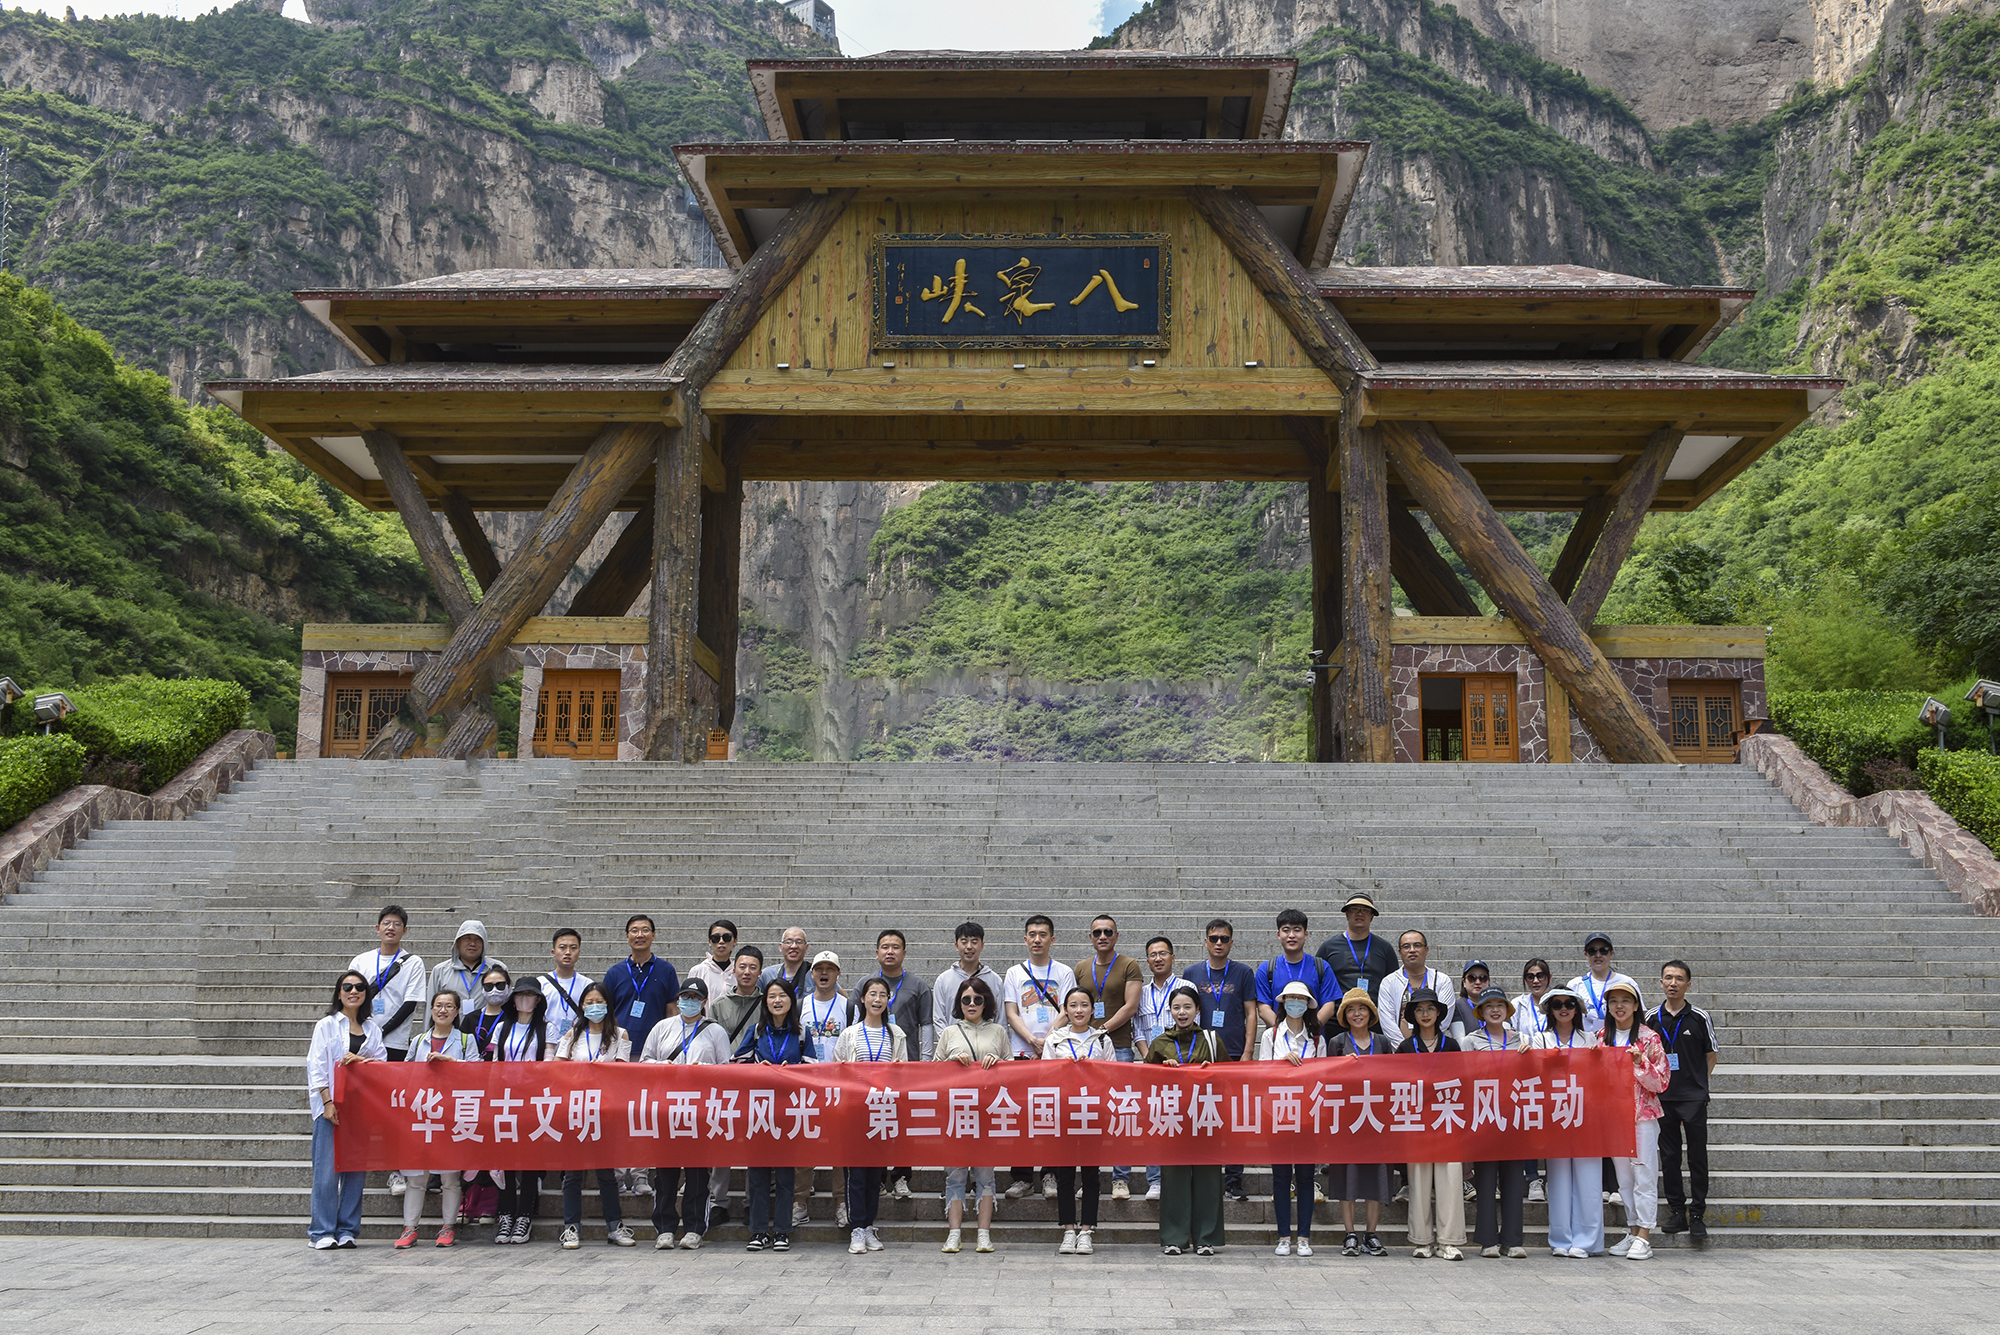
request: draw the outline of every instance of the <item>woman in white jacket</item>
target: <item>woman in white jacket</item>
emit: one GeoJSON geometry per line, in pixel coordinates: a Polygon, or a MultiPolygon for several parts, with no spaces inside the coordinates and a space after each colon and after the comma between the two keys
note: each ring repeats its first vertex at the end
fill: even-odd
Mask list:
{"type": "MultiPolygon", "coordinates": [[[[1326,1057],[1326,1045],[1317,1021],[1318,1000],[1310,986],[1300,979],[1287,983],[1277,998],[1281,1019],[1276,1027],[1263,1029],[1257,1040],[1256,1061],[1282,1060],[1298,1066],[1306,1060],[1326,1057]]],[[[1293,1226],[1297,1227],[1296,1255],[1312,1257],[1311,1232],[1315,1200],[1313,1186],[1313,1164],[1271,1164],[1274,1206],[1279,1232],[1275,1255],[1294,1255],[1293,1226]]]]}
{"type": "MultiPolygon", "coordinates": [[[[600,1063],[630,1062],[631,1046],[629,1035],[612,1021],[610,996],[603,984],[594,981],[584,987],[578,998],[578,1018],[574,1026],[564,1033],[555,1050],[555,1060],[600,1063]]],[[[594,1169],[608,1244],[625,1248],[636,1245],[632,1231],[623,1223],[615,1168],[594,1169]]],[[[567,1250],[579,1249],[585,1170],[564,1170],[561,1178],[564,1219],[560,1245],[567,1250]]]]}
{"type": "MultiPolygon", "coordinates": [[[[905,1032],[888,1020],[890,992],[888,981],[878,975],[863,983],[858,996],[864,1017],[844,1030],[836,1041],[833,1059],[838,1062],[903,1062],[909,1058],[905,1032]]],[[[885,1167],[847,1168],[844,1172],[851,1234],[850,1254],[859,1254],[884,1250],[874,1230],[885,1167]]]]}
{"type": "MultiPolygon", "coordinates": [[[[937,1061],[955,1061],[966,1068],[990,1069],[1011,1058],[1011,1041],[1005,1025],[999,1022],[999,1007],[990,985],[975,974],[959,984],[952,1009],[953,1023],[938,1032],[934,1054],[937,1061]]],[[[977,1193],[977,1253],[992,1253],[991,1225],[996,1189],[994,1167],[957,1167],[947,1169],[946,1196],[949,1228],[942,1252],[959,1253],[968,1177],[974,1182],[977,1193]]]]}
{"type": "Polygon", "coordinates": [[[348,1063],[386,1060],[386,1049],[379,1027],[367,1010],[371,999],[368,979],[358,971],[350,970],[339,976],[328,1013],[315,1024],[306,1063],[310,1107],[313,1117],[312,1182],[309,1239],[313,1249],[354,1248],[360,1225],[364,1173],[334,1171],[334,1128],[339,1122],[339,1108],[332,1094],[336,1067],[348,1063]]]}
{"type": "MultiPolygon", "coordinates": [[[[1065,1230],[1058,1254],[1092,1254],[1100,1197],[1100,1170],[1095,1165],[1079,1169],[1062,1165],[1053,1169],[1056,1180],[1059,1223],[1065,1230]],[[1076,1203],[1077,1173],[1083,1174],[1080,1227],[1076,1203]]],[[[1082,987],[1072,987],[1063,999],[1066,1024],[1051,1031],[1045,1038],[1041,1055],[1044,1060],[1080,1061],[1087,1060],[1116,1061],[1114,1046],[1108,1034],[1092,1024],[1096,996],[1082,987]]]]}
{"type": "MultiPolygon", "coordinates": [[[[481,1056],[475,1039],[457,1027],[462,1001],[456,992],[442,991],[434,994],[429,1007],[430,1026],[428,1032],[418,1034],[406,1051],[404,1061],[413,1062],[480,1061],[481,1056]]],[[[402,1196],[404,1228],[394,1247],[403,1250],[415,1245],[426,1192],[422,1189],[430,1170],[405,1168],[404,1177],[411,1186],[402,1196]]],[[[459,1170],[440,1170],[442,1224],[435,1243],[439,1247],[455,1246],[455,1228],[464,1177],[459,1170]]]]}

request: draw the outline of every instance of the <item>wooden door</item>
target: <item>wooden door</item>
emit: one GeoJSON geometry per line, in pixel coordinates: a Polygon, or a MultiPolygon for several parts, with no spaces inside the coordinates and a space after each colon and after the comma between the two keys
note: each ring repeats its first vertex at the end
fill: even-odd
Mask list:
{"type": "Polygon", "coordinates": [[[1514,762],[1518,760],[1518,744],[1515,702],[1516,681],[1511,675],[1495,676],[1469,676],[1464,679],[1464,759],[1470,762],[1514,762]]]}
{"type": "MultiPolygon", "coordinates": [[[[379,672],[334,674],[328,676],[321,754],[326,757],[357,757],[398,712],[411,689],[412,674],[379,672]]],[[[421,743],[410,754],[427,754],[421,743]]]]}
{"type": "Polygon", "coordinates": [[[1670,715],[1670,744],[1676,758],[1683,763],[1734,763],[1736,733],[1742,727],[1739,681],[1673,680],[1668,683],[1670,715]]]}
{"type": "Polygon", "coordinates": [[[534,756],[606,759],[618,758],[619,699],[620,673],[614,670],[599,671],[545,671],[538,699],[532,743],[534,756]]]}

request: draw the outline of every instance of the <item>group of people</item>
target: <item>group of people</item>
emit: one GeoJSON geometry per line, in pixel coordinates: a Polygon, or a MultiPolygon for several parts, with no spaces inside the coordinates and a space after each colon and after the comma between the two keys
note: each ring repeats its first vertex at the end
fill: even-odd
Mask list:
{"type": "MultiPolygon", "coordinates": [[[[1001,974],[984,962],[985,928],[971,921],[955,929],[955,960],[933,981],[907,970],[907,939],[894,928],[878,932],[871,969],[850,985],[834,950],[813,950],[804,928],[786,928],[770,961],[725,918],[709,925],[706,952],[684,977],[656,953],[654,920],[636,913],[625,924],[627,954],[594,980],[578,971],[584,941],[574,928],[554,932],[547,972],[517,976],[490,954],[482,922],[462,922],[450,958],[430,970],[402,945],[409,916],[394,904],[377,915],[377,945],[354,958],[314,1032],[306,1066],[314,1132],[311,1245],[322,1250],[356,1245],[364,1175],[333,1171],[334,1066],[350,1061],[633,1061],[681,1064],[948,1061],[989,1068],[1008,1060],[1102,1060],[1170,1065],[1601,1046],[1629,1049],[1637,1090],[1637,1151],[1631,1158],[1488,1162],[1465,1164],[1332,1164],[1320,1188],[1315,1164],[1271,1165],[1278,1256],[1311,1256],[1315,1204],[1339,1200],[1346,1255],[1383,1255],[1381,1209],[1406,1196],[1414,1255],[1459,1261],[1467,1239],[1464,1202],[1475,1201],[1473,1238],[1485,1257],[1524,1258],[1523,1204],[1546,1199],[1552,1256],[1650,1258],[1652,1229],[1702,1238],[1707,1186],[1706,1109],[1717,1049],[1712,1018],[1686,1000],[1693,971],[1678,958],[1661,967],[1661,1000],[1650,1010],[1637,982],[1615,969],[1611,938],[1595,932],[1584,942],[1585,970],[1559,987],[1548,959],[1527,960],[1521,993],[1510,998],[1484,961],[1470,960],[1454,980],[1430,966],[1427,936],[1412,928],[1393,940],[1373,931],[1377,904],[1360,892],[1341,905],[1347,926],[1308,954],[1308,916],[1294,908],[1276,915],[1277,954],[1253,967],[1233,958],[1234,928],[1225,918],[1206,923],[1201,961],[1182,969],[1169,937],[1151,936],[1140,959],[1121,952],[1118,922],[1104,914],[1089,922],[1090,954],[1072,966],[1055,958],[1056,924],[1040,913],[1024,922],[1025,958],[1001,974]],[[1625,1206],[1626,1236],[1607,1246],[1604,1204],[1625,1206]],[[1658,1221],[1656,1195],[1663,1162],[1668,1216],[1658,1221]]],[[[976,1213],[974,1250],[990,1253],[996,1196],[1019,1200],[1037,1188],[1056,1201],[1061,1255],[1092,1253],[1101,1197],[1099,1168],[1013,1166],[1003,1194],[993,1165],[947,1168],[945,1253],[960,1252],[968,1203],[976,1213]]],[[[655,1249],[694,1249],[728,1213],[728,1168],[594,1169],[609,1244],[635,1246],[620,1194],[651,1194],[655,1249]]],[[[1242,1166],[1144,1166],[1145,1200],[1156,1201],[1163,1253],[1210,1255],[1223,1245],[1226,1202],[1248,1200],[1242,1166]]],[[[542,1174],[531,1171],[441,1173],[439,1247],[454,1246],[460,1228],[491,1222],[496,1244],[528,1243],[539,1211],[542,1174]]],[[[792,1230],[809,1223],[812,1170],[747,1169],[748,1250],[787,1251],[792,1230]]],[[[883,1250],[876,1226],[881,1194],[910,1198],[910,1167],[846,1168],[835,1217],[857,1255],[883,1250]]],[[[430,1174],[414,1170],[389,1176],[404,1209],[399,1249],[416,1244],[430,1174]]],[[[585,1172],[562,1172],[563,1248],[580,1247],[585,1172]]],[[[1130,1198],[1136,1167],[1112,1167],[1112,1199],[1130,1198]]]]}

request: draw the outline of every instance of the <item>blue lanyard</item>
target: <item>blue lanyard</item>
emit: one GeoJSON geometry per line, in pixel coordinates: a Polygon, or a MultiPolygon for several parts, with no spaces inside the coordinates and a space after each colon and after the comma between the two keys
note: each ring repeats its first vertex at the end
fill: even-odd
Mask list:
{"type": "Polygon", "coordinates": [[[1685,1010],[1676,1023],[1672,1032],[1666,1029],[1666,1013],[1663,1005],[1656,1011],[1656,1017],[1662,1032],[1670,1046],[1677,1049],[1680,1034],[1685,1028],[1687,1016],[1685,1010]]]}
{"type": "Polygon", "coordinates": [[[861,1025],[863,1042],[870,1062],[880,1062],[891,1048],[891,1039],[885,1018],[885,1024],[882,1028],[883,1040],[882,1046],[879,1050],[869,1037],[868,1027],[865,1022],[861,1025]]]}
{"type": "Polygon", "coordinates": [[[1221,984],[1216,982],[1213,966],[1205,959],[1203,965],[1207,981],[1208,989],[1219,1004],[1228,983],[1228,969],[1226,964],[1223,971],[1221,984]]]}
{"type": "Polygon", "coordinates": [[[1376,1040],[1373,1032],[1370,1033],[1368,1049],[1365,1053],[1361,1052],[1355,1044],[1350,1031],[1348,1038],[1351,1052],[1357,1056],[1371,1056],[1376,1055],[1376,1040]]]}
{"type": "Polygon", "coordinates": [[[685,1056],[693,1038],[699,1034],[703,1021],[697,1018],[692,1027],[688,1027],[687,1022],[683,1019],[684,1035],[677,1053],[677,1059],[685,1065],[685,1056]]]}
{"type": "Polygon", "coordinates": [[[608,1042],[608,1037],[602,1040],[597,1044],[592,1043],[589,1031],[586,1027],[583,1036],[585,1041],[587,1060],[594,1063],[605,1042],[608,1042]]]}
{"type": "MultiPolygon", "coordinates": [[[[1548,1031],[1549,1023],[1537,1005],[1530,1004],[1526,1008],[1531,1016],[1537,1032],[1544,1033],[1548,1031]]],[[[1532,998],[1532,994],[1528,995],[1532,998]]]]}
{"type": "Polygon", "coordinates": [[[1044,1004],[1054,1007],[1059,1004],[1053,993],[1053,974],[1055,962],[1052,960],[1049,968],[1048,977],[1038,981],[1033,974],[1031,961],[1024,963],[1023,968],[1028,981],[1044,1004]]]}
{"type": "Polygon", "coordinates": [[[546,977],[566,1003],[572,1016],[579,1015],[580,1011],[576,993],[564,988],[559,979],[552,973],[546,977]]]}
{"type": "Polygon", "coordinates": [[[1594,979],[1591,974],[1586,973],[1583,978],[1584,987],[1591,1000],[1591,1008],[1600,1021],[1605,1017],[1604,991],[1608,989],[1609,979],[1603,989],[1593,987],[1594,979]]]}
{"type": "Polygon", "coordinates": [[[381,959],[379,949],[376,954],[378,969],[373,985],[375,991],[380,993],[384,979],[395,973],[404,957],[400,951],[392,957],[389,964],[386,968],[381,965],[381,959]]]}
{"type": "Polygon", "coordinates": [[[772,1041],[773,1033],[766,1029],[762,1043],[769,1064],[786,1064],[785,1057],[791,1050],[795,1036],[787,1031],[784,1036],[785,1040],[783,1044],[777,1044],[772,1041]]]}
{"type": "Polygon", "coordinates": [[[1166,1007],[1175,983],[1171,978],[1164,988],[1149,984],[1147,991],[1158,996],[1158,1001],[1148,1001],[1154,1031],[1158,1032],[1161,1027],[1159,1023],[1160,1017],[1166,1007]]]}
{"type": "Polygon", "coordinates": [[[527,1041],[534,1036],[531,1031],[524,1025],[517,1024],[510,1027],[510,1031],[503,1043],[503,1054],[507,1060],[514,1061],[522,1060],[522,1055],[525,1051],[527,1041]]]}
{"type": "Polygon", "coordinates": [[[468,1000],[475,994],[474,983],[478,980],[484,969],[468,971],[458,966],[453,966],[458,976],[468,1000]]]}
{"type": "Polygon", "coordinates": [[[1173,1038],[1178,1058],[1182,1065],[1187,1064],[1192,1058],[1201,1037],[1200,1032],[1198,1031],[1190,1036],[1186,1050],[1181,1049],[1179,1037],[1173,1038]]]}
{"type": "MultiPolygon", "coordinates": [[[[906,972],[897,979],[891,993],[885,1015],[893,1015],[902,987],[909,977],[906,972]]],[[[878,972],[877,977],[886,983],[890,981],[887,977],[878,972]]]]}
{"type": "MultiPolygon", "coordinates": [[[[1503,1025],[1500,1036],[1500,1041],[1499,1050],[1503,1051],[1507,1051],[1508,1029],[1503,1025]]],[[[1489,1044],[1492,1042],[1490,1030],[1486,1030],[1489,1044]]]]}
{"type": "Polygon", "coordinates": [[[1353,940],[1343,933],[1342,939],[1356,968],[1364,979],[1366,975],[1366,961],[1372,950],[1372,932],[1363,938],[1361,951],[1357,952],[1353,940]]]}
{"type": "Polygon", "coordinates": [[[816,1033],[824,1034],[828,1023],[835,1013],[835,1008],[841,1003],[838,996],[829,1001],[825,1014],[818,1013],[815,996],[806,998],[808,1008],[810,1025],[816,1033]]]}
{"type": "Polygon", "coordinates": [[[504,1014],[488,1014],[482,1013],[475,1022],[476,1039],[479,1047],[484,1050],[496,1027],[504,1017],[504,1014]]]}
{"type": "Polygon", "coordinates": [[[641,999],[644,988],[649,981],[656,959],[650,959],[646,962],[645,971],[642,975],[629,958],[624,963],[628,971],[628,979],[633,985],[635,999],[641,999]]]}
{"type": "Polygon", "coordinates": [[[1099,1002],[1106,1002],[1104,989],[1109,980],[1119,958],[1115,950],[1112,959],[1106,967],[1103,980],[1098,979],[1097,962],[1093,957],[1091,968],[1091,974],[1093,982],[1093,989],[1099,1002]]]}
{"type": "Polygon", "coordinates": [[[1078,1059],[1077,1044],[1077,1039],[1072,1036],[1065,1039],[1066,1047],[1067,1045],[1072,1060],[1078,1059]]]}

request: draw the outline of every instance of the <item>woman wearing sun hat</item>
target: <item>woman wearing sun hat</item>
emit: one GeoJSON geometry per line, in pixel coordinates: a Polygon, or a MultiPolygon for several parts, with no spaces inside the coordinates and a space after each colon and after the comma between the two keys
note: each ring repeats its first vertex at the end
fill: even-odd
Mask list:
{"type": "MultiPolygon", "coordinates": [[[[1551,1255],[1579,1259],[1604,1251],[1600,1156],[1548,1160],[1547,1196],[1551,1255]]],[[[1584,1001],[1567,987],[1549,989],[1540,1000],[1545,1026],[1538,1032],[1527,1035],[1533,1046],[1551,1049],[1591,1048],[1598,1045],[1597,1035],[1583,1028],[1584,1001]]]]}
{"type": "MultiPolygon", "coordinates": [[[[1503,1254],[1512,1259],[1525,1259],[1523,1216],[1527,1176],[1532,1160],[1507,1160],[1474,1164],[1476,1211],[1475,1237],[1485,1258],[1497,1258],[1503,1254]]],[[[1489,986],[1474,998],[1474,1013],[1480,1024],[1459,1039],[1464,1051],[1521,1051],[1530,1046],[1508,1023],[1514,1010],[1503,989],[1489,986]]]]}
{"type": "MultiPolygon", "coordinates": [[[[1462,1162],[1409,1164],[1409,1199],[1408,1234],[1417,1259],[1439,1258],[1454,1261],[1462,1259],[1461,1247],[1465,1241],[1462,1162]]],[[[1440,1028],[1449,1011],[1442,997],[1432,988],[1419,988],[1406,997],[1403,1008],[1403,1028],[1409,1036],[1397,1049],[1398,1055],[1422,1055],[1461,1051],[1458,1043],[1440,1028]]]]}
{"type": "MultiPolygon", "coordinates": [[[[1387,1255],[1378,1235],[1382,1207],[1389,1201],[1389,1167],[1386,1163],[1344,1165],[1345,1183],[1340,1198],[1345,1234],[1343,1256],[1354,1256],[1364,1251],[1373,1256],[1387,1255]],[[1366,1239],[1355,1234],[1353,1202],[1366,1200],[1366,1239]]],[[[1335,1024],[1344,1031],[1328,1041],[1327,1056],[1365,1058],[1391,1054],[1394,1048],[1379,1030],[1379,1011],[1365,989],[1357,986],[1343,994],[1335,1013],[1335,1024]]],[[[1329,1187],[1335,1175],[1330,1169],[1329,1187]]]]}
{"type": "Polygon", "coordinates": [[[1601,1045],[1630,1049],[1636,1083],[1637,1137],[1634,1156],[1613,1159],[1626,1216],[1628,1235],[1609,1251],[1632,1261],[1652,1258],[1649,1235],[1656,1222],[1658,1178],[1658,1123],[1662,1110],[1658,1095],[1666,1089],[1670,1076],[1665,1051],[1658,1034],[1644,1023],[1644,1004],[1636,984],[1622,978],[1606,985],[1603,994],[1607,1015],[1601,1037],[1601,1045]]]}
{"type": "MultiPolygon", "coordinates": [[[[1277,996],[1280,1021],[1275,1027],[1262,1029],[1257,1042],[1256,1059],[1260,1061],[1286,1060],[1295,1066],[1327,1055],[1325,1039],[1320,1035],[1317,1014],[1319,1003],[1312,986],[1300,979],[1287,983],[1277,996]]],[[[1309,1164],[1271,1164],[1274,1210],[1279,1231],[1275,1255],[1294,1255],[1293,1227],[1296,1216],[1298,1256],[1312,1257],[1311,1232],[1314,1202],[1313,1179],[1315,1168],[1309,1164]]]]}

